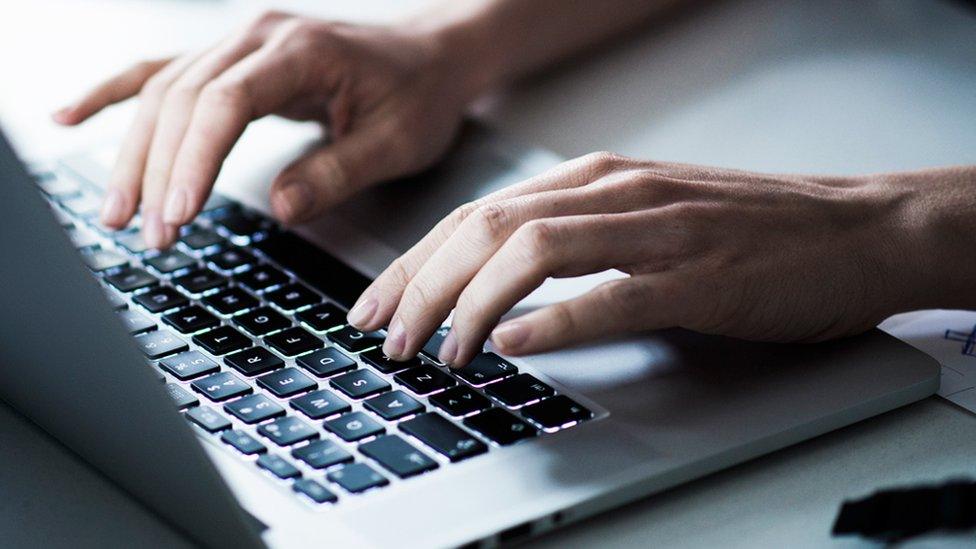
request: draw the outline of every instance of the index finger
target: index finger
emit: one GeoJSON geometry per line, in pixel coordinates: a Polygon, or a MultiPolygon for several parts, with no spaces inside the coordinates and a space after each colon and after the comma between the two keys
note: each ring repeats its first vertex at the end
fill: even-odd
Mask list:
{"type": "Polygon", "coordinates": [[[122,72],[101,83],[86,93],[73,104],[58,111],[53,115],[56,122],[66,125],[76,125],[96,114],[106,107],[113,104],[118,103],[137,95],[147,80],[174,59],[166,58],[164,59],[143,61],[135,64],[122,72]]]}

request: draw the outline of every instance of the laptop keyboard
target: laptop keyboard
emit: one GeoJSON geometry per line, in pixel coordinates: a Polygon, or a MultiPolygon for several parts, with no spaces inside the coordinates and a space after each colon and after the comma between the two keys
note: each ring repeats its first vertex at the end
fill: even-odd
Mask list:
{"type": "Polygon", "coordinates": [[[162,252],[147,250],[139,232],[139,218],[123,231],[109,231],[96,222],[102,191],[67,174],[46,172],[37,176],[39,187],[91,271],[99,279],[110,302],[169,395],[200,436],[247,461],[311,505],[336,504],[349,497],[423,475],[509,445],[572,427],[595,416],[588,408],[491,352],[481,353],[468,367],[452,372],[434,358],[447,329],[438,330],[420,357],[404,362],[391,361],[381,352],[385,331],[363,333],[345,324],[346,309],[368,282],[339,261],[292,234],[282,231],[270,220],[221,196],[212,197],[195,223],[183,228],[177,246],[162,252]]]}

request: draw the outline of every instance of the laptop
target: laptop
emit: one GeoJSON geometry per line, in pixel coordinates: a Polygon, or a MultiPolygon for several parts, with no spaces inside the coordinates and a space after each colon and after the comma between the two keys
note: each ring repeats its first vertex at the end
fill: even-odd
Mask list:
{"type": "MultiPolygon", "coordinates": [[[[556,159],[544,152],[510,144],[482,128],[469,132],[448,160],[428,174],[365,194],[298,234],[284,230],[259,211],[216,194],[171,251],[147,251],[138,234],[138,219],[123,231],[108,231],[96,223],[105,165],[88,156],[27,168],[0,135],[0,170],[6,197],[0,204],[0,246],[6,257],[0,275],[0,397],[86,460],[194,543],[210,547],[388,546],[445,547],[507,545],[926,397],[939,387],[939,366],[930,357],[876,330],[854,338],[814,345],[757,344],[669,329],[528,358],[505,358],[487,349],[468,367],[452,372],[436,362],[437,335],[415,361],[392,363],[378,351],[385,332],[361,333],[344,324],[345,311],[377,272],[455,204],[536,172],[556,159]]],[[[548,282],[515,312],[582,292],[611,274],[548,282]]]]}

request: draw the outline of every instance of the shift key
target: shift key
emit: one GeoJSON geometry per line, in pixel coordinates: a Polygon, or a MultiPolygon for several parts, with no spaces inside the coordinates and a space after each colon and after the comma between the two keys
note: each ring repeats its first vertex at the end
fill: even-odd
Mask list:
{"type": "Polygon", "coordinates": [[[453,462],[464,460],[487,451],[487,446],[479,440],[435,412],[429,412],[417,416],[399,424],[399,429],[404,432],[415,437],[439,453],[447,457],[453,462]]]}

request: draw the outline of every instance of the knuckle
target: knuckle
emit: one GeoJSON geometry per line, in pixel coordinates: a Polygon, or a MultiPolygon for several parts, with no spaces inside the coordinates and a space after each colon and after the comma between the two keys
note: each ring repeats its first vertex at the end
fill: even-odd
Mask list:
{"type": "Polygon", "coordinates": [[[578,330],[579,324],[571,307],[565,302],[558,302],[550,306],[551,317],[557,331],[568,334],[574,333],[578,330]]]}
{"type": "Polygon", "coordinates": [[[134,64],[130,70],[134,74],[144,79],[147,79],[156,72],[156,63],[149,60],[143,60],[134,64]]]}
{"type": "Polygon", "coordinates": [[[273,38],[279,45],[287,49],[292,48],[301,48],[307,46],[320,37],[319,31],[322,27],[319,23],[313,20],[302,18],[293,18],[279,25],[274,31],[273,38]]]}
{"type": "Polygon", "coordinates": [[[455,226],[459,225],[481,206],[481,203],[477,201],[472,201],[461,205],[451,212],[448,218],[453,220],[455,226]]]}
{"type": "Polygon", "coordinates": [[[547,264],[552,256],[553,252],[558,244],[558,232],[553,223],[547,220],[534,220],[527,223],[520,228],[516,239],[517,245],[530,264],[547,264]]]}
{"type": "Polygon", "coordinates": [[[582,159],[583,164],[590,170],[596,174],[605,174],[611,171],[623,163],[625,159],[623,156],[607,151],[598,151],[585,155],[582,159]]]}
{"type": "Polygon", "coordinates": [[[457,320],[454,324],[459,327],[468,326],[473,326],[484,321],[486,314],[485,312],[486,308],[481,299],[473,292],[466,290],[459,295],[457,300],[455,312],[455,318],[461,319],[459,323],[457,320]]]}
{"type": "MultiPolygon", "coordinates": [[[[431,310],[435,302],[435,291],[428,282],[420,278],[414,278],[407,286],[402,298],[398,314],[405,317],[415,318],[421,316],[426,312],[431,310]]],[[[408,326],[412,322],[407,322],[408,326]]]]}
{"type": "Polygon", "coordinates": [[[405,287],[410,282],[410,276],[402,256],[392,262],[387,269],[385,276],[390,284],[401,287],[405,287]]]}
{"type": "Polygon", "coordinates": [[[255,17],[248,26],[248,31],[252,33],[261,31],[275,24],[288,18],[290,14],[276,10],[268,10],[255,17]]]}
{"type": "Polygon", "coordinates": [[[147,79],[139,94],[141,98],[151,100],[161,100],[166,93],[172,82],[171,78],[160,73],[157,73],[147,79]]]}
{"type": "Polygon", "coordinates": [[[218,79],[210,82],[204,86],[200,93],[200,100],[209,104],[214,105],[231,108],[236,108],[248,105],[250,93],[244,82],[237,80],[218,79]]]}
{"type": "Polygon", "coordinates": [[[506,235],[512,222],[512,216],[506,207],[498,203],[490,203],[482,205],[475,210],[468,218],[476,226],[476,230],[487,238],[488,241],[496,241],[506,235]]]}
{"type": "Polygon", "coordinates": [[[627,313],[638,310],[642,307],[644,302],[647,298],[647,292],[640,286],[627,279],[621,279],[605,283],[599,287],[599,298],[614,312],[620,312],[627,313]]]}

